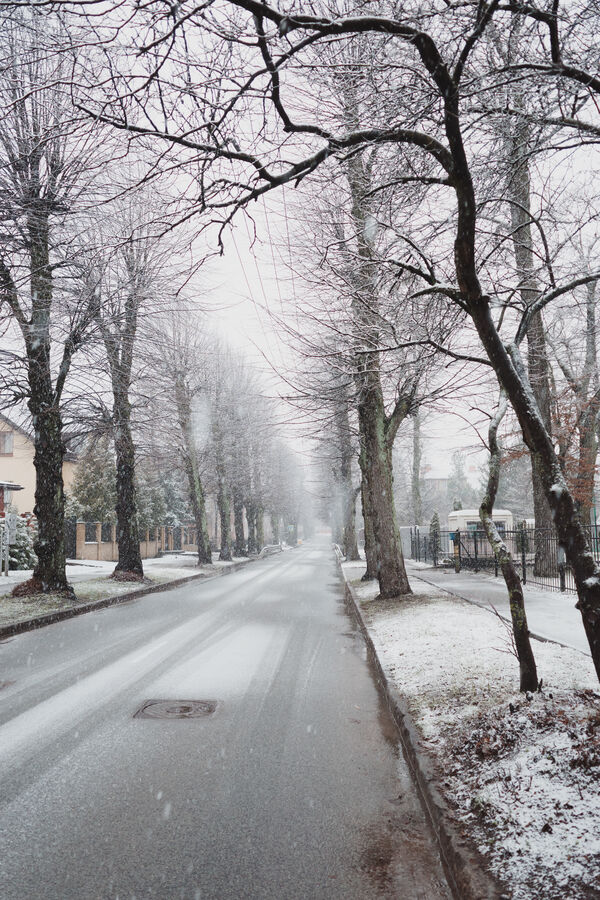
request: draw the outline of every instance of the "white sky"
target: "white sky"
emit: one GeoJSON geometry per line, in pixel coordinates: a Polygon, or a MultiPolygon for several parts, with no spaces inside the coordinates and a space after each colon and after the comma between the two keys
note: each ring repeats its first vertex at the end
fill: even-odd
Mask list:
{"type": "MultiPolygon", "coordinates": [[[[269,310],[277,317],[291,314],[293,304],[286,305],[286,298],[294,293],[293,279],[288,270],[277,265],[277,250],[271,248],[263,211],[256,217],[257,235],[254,241],[250,224],[239,215],[233,230],[224,236],[225,254],[211,261],[205,275],[210,292],[211,304],[210,318],[233,347],[238,348],[264,375],[273,394],[288,394],[291,390],[284,380],[291,358],[291,354],[280,334],[277,322],[269,315],[269,310]]],[[[422,429],[427,442],[423,455],[424,477],[447,477],[454,450],[463,450],[466,454],[466,475],[475,486],[479,483],[479,471],[487,456],[474,428],[466,420],[471,419],[481,423],[483,414],[469,412],[468,404],[460,403],[458,407],[459,415],[430,413],[422,429]]],[[[281,412],[286,420],[293,412],[286,403],[281,412]]],[[[411,426],[408,422],[405,431],[409,433],[411,426]]]]}

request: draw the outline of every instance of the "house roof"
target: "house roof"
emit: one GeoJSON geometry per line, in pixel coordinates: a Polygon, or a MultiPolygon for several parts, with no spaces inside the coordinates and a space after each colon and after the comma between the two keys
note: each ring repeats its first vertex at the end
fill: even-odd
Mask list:
{"type": "MultiPolygon", "coordinates": [[[[34,442],[34,437],[32,433],[4,414],[0,412],[0,421],[4,422],[12,428],[12,429],[20,434],[33,444],[34,442]]],[[[66,450],[64,456],[64,460],[72,462],[76,462],[78,459],[78,455],[70,450],[66,450]]]]}

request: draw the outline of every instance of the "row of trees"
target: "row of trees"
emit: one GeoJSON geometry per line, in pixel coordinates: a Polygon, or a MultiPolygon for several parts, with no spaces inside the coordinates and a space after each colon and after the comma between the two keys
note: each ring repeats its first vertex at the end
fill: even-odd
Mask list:
{"type": "MultiPolygon", "coordinates": [[[[172,238],[168,177],[150,188],[143,181],[140,156],[130,159],[106,126],[76,111],[80,100],[71,77],[78,55],[61,17],[22,7],[5,15],[0,46],[0,216],[2,223],[0,258],[0,313],[4,337],[0,369],[3,407],[27,404],[33,428],[36,473],[37,561],[31,581],[17,587],[18,593],[72,591],[65,575],[63,461],[67,445],[81,448],[85,440],[104,441],[107,468],[104,473],[105,504],[114,498],[119,552],[116,574],[125,579],[142,579],[136,470],[143,455],[162,460],[164,469],[186,473],[188,504],[197,526],[199,562],[211,561],[205,510],[206,485],[217,494],[221,520],[221,558],[231,558],[229,506],[232,499],[236,511],[235,550],[239,553],[260,549],[263,539],[263,514],[268,509],[274,521],[297,527],[301,501],[301,467],[276,430],[272,409],[247,364],[220,345],[193,300],[200,252],[184,228],[172,238]],[[242,517],[245,506],[250,536],[244,536],[242,517]],[[114,456],[114,486],[111,477],[110,456],[114,456]]],[[[144,504],[156,507],[157,491],[144,504]]]]}
{"type": "MultiPolygon", "coordinates": [[[[577,493],[553,429],[552,382],[545,316],[595,283],[598,275],[574,249],[580,244],[589,260],[595,237],[596,198],[593,181],[584,175],[597,134],[597,7],[584,2],[560,8],[496,2],[430,5],[379,3],[376,16],[342,2],[283,9],[253,0],[232,0],[197,10],[182,5],[173,21],[152,5],[134,15],[144,53],[134,61],[119,47],[119,74],[113,81],[114,97],[100,101],[90,76],[88,108],[116,128],[151,139],[157,148],[169,147],[182,169],[199,171],[204,193],[190,208],[229,220],[244,205],[287,184],[302,184],[312,212],[327,202],[318,272],[334,285],[323,306],[303,305],[302,312],[314,327],[297,329],[304,356],[320,362],[335,378],[319,372],[311,396],[320,408],[349,404],[356,421],[366,544],[384,597],[409,591],[394,522],[390,451],[399,425],[438,391],[453,388],[438,370],[430,382],[424,365],[439,353],[457,364],[486,393],[488,415],[496,423],[494,381],[507,397],[531,459],[536,523],[555,528],[575,576],[581,613],[595,663],[600,675],[600,577],[582,526],[590,498],[577,493]],[[156,123],[157,98],[177,93],[181,108],[173,102],[156,123]],[[123,110],[124,98],[134,95],[136,103],[123,110]]],[[[583,414],[577,417],[579,448],[572,461],[581,490],[596,459],[593,376],[574,375],[583,414]]],[[[483,518],[496,491],[490,483],[483,518]]],[[[337,453],[342,480],[345,452],[337,453]]]]}
{"type": "MultiPolygon", "coordinates": [[[[282,8],[255,0],[223,0],[200,7],[183,1],[174,9],[122,0],[97,17],[94,4],[61,4],[60,28],[42,58],[70,68],[53,81],[69,87],[70,132],[93,127],[107,135],[103,144],[136,160],[135,183],[170,187],[169,199],[150,220],[157,226],[194,219],[202,231],[217,224],[219,242],[229,222],[257,198],[285,195],[287,212],[302,225],[287,265],[305,285],[284,325],[302,361],[293,383],[305,408],[329,426],[329,453],[346,513],[347,550],[353,552],[352,498],[360,486],[369,575],[377,576],[383,598],[409,593],[393,509],[392,450],[399,427],[434,404],[465,395],[494,428],[480,428],[493,460],[481,519],[488,517],[497,492],[495,437],[505,396],[512,411],[507,428],[518,429],[531,461],[536,525],[555,528],[575,577],[582,619],[600,676],[600,572],[588,547],[582,521],[589,513],[597,448],[597,398],[594,254],[598,200],[593,177],[597,134],[599,9],[585,0],[570,5],[487,2],[429,4],[380,2],[375,15],[344,0],[282,8]],[[577,361],[583,319],[585,339],[584,363],[577,361]],[[359,462],[360,485],[352,477],[352,458],[359,462]],[[563,381],[556,383],[552,357],[563,381]]],[[[67,203],[41,204],[35,199],[15,217],[37,255],[29,273],[35,334],[19,312],[14,275],[2,269],[3,294],[28,344],[28,372],[35,372],[54,267],[47,264],[37,223],[67,217],[67,203]]],[[[94,321],[110,344],[116,334],[97,312],[97,291],[78,293],[77,318],[65,342],[67,367],[80,335],[94,321]]],[[[48,384],[43,405],[32,408],[37,427],[57,430],[48,384]]],[[[130,469],[131,448],[120,427],[118,437],[125,476],[130,469]]],[[[36,35],[36,49],[47,43],[52,15],[37,10],[30,19],[45,22],[44,42],[36,35]]],[[[18,92],[34,104],[41,95],[38,89],[18,92]]],[[[126,335],[116,367],[128,362],[126,335]]],[[[224,468],[215,462],[218,491],[224,468]]],[[[224,456],[217,434],[215,459],[224,456]]]]}

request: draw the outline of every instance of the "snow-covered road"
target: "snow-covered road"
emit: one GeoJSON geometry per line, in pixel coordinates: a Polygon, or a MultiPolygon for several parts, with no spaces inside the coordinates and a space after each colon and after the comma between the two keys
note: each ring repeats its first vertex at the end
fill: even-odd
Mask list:
{"type": "Polygon", "coordinates": [[[337,574],[326,542],[258,562],[223,579],[188,585],[11,638],[0,644],[0,894],[3,900],[85,900],[89,898],[360,898],[398,896],[435,900],[449,895],[390,722],[380,704],[365,658],[364,646],[345,615],[337,574]],[[217,700],[217,711],[204,719],[134,719],[133,715],[148,699],[217,700]]]}

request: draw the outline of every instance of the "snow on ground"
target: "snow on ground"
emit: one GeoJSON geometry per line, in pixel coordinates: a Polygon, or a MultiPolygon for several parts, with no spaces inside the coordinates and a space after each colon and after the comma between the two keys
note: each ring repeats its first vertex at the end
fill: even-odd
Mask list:
{"type": "MultiPolygon", "coordinates": [[[[215,553],[212,565],[197,566],[197,555],[181,553],[143,561],[147,584],[114,581],[109,577],[114,570],[115,562],[93,561],[70,562],[66,569],[68,579],[75,587],[78,603],[86,603],[130,593],[137,589],[199,575],[209,576],[224,568],[229,567],[232,563],[219,561],[215,553]]],[[[0,626],[24,621],[75,605],[62,595],[44,595],[38,594],[21,598],[11,597],[10,592],[15,585],[31,577],[32,570],[11,572],[0,580],[0,626]]],[[[247,562],[248,558],[234,558],[233,563],[247,562]]]]}
{"type": "Polygon", "coordinates": [[[516,900],[556,900],[568,897],[573,900],[600,896],[600,692],[592,661],[575,650],[550,643],[533,642],[539,676],[543,678],[543,692],[528,697],[518,692],[518,662],[510,651],[510,637],[506,625],[488,612],[439,591],[436,587],[413,579],[413,589],[419,593],[400,602],[376,600],[377,584],[360,582],[361,569],[354,564],[344,568],[357,593],[383,666],[407,702],[427,748],[438,765],[440,785],[460,824],[469,830],[475,843],[516,900]]]}

